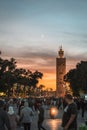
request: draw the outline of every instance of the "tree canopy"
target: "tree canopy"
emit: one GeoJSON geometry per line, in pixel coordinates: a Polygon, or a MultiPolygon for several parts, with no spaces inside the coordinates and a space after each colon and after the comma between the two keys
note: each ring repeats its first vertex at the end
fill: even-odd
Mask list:
{"type": "Polygon", "coordinates": [[[20,91],[20,87],[21,85],[24,86],[24,91],[26,88],[26,86],[29,90],[32,86],[34,89],[37,85],[39,81],[39,78],[40,80],[43,76],[44,75],[40,72],[36,70],[37,71],[33,72],[32,71],[21,68],[19,68],[21,69],[17,68],[17,63],[15,59],[13,58],[12,58],[9,60],[5,60],[1,58],[0,59],[0,92],[7,92],[9,93],[12,89],[15,83],[16,85],[17,83],[17,90],[15,91],[20,91]]]}
{"type": "Polygon", "coordinates": [[[81,93],[79,92],[87,93],[87,61],[81,61],[81,62],[77,64],[75,69],[70,70],[64,77],[64,81],[67,82],[71,83],[70,84],[71,89],[73,90],[73,94],[75,95],[79,95],[81,93]]]}

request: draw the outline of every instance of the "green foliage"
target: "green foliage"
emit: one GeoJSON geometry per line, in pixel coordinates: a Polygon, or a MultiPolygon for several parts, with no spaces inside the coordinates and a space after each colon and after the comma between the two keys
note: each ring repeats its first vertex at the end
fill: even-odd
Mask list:
{"type": "Polygon", "coordinates": [[[77,64],[75,69],[70,70],[64,77],[64,81],[67,82],[69,82],[74,94],[75,95],[79,95],[80,93],[78,92],[83,91],[85,93],[87,93],[87,61],[81,61],[81,62],[77,64]]]}

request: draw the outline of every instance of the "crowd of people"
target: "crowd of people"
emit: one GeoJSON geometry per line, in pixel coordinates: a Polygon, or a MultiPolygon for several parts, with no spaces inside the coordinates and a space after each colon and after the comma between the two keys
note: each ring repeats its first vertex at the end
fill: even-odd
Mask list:
{"type": "Polygon", "coordinates": [[[23,126],[24,128],[24,130],[30,130],[33,116],[35,115],[35,110],[38,114],[38,123],[37,121],[38,126],[38,130],[42,129],[45,130],[45,129],[42,125],[42,124],[44,120],[44,100],[40,100],[40,99],[35,101],[35,99],[25,99],[21,100],[17,99],[3,100],[0,99],[0,130],[17,130],[17,127],[19,127],[23,126]]]}
{"type": "Polygon", "coordinates": [[[82,118],[84,117],[84,113],[86,109],[87,103],[84,99],[78,98],[74,98],[69,94],[67,94],[64,99],[61,98],[57,99],[53,98],[47,99],[44,98],[40,99],[35,99],[31,98],[27,99],[0,99],[0,130],[17,130],[17,127],[24,127],[24,130],[30,130],[31,128],[32,119],[36,111],[38,114],[38,120],[37,122],[38,130],[42,130],[40,129],[46,130],[43,126],[44,117],[44,113],[45,111],[44,106],[47,106],[47,109],[49,109],[53,106],[56,106],[57,109],[63,109],[63,113],[62,124],[63,130],[77,130],[77,116],[79,111],[81,110],[82,112],[82,118]]]}

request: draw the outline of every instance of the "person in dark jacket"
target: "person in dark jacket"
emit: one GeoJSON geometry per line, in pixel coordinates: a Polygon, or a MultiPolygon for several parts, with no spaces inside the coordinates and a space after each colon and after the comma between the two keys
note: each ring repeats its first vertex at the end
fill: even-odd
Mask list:
{"type": "Polygon", "coordinates": [[[5,127],[7,127],[7,130],[11,130],[9,118],[7,112],[4,111],[4,103],[1,99],[0,101],[0,130],[5,130],[5,127]]]}
{"type": "Polygon", "coordinates": [[[38,114],[38,130],[42,130],[40,129],[47,130],[42,126],[44,119],[44,109],[41,105],[38,112],[39,116],[38,114]]]}
{"type": "Polygon", "coordinates": [[[82,118],[84,118],[85,108],[85,102],[83,98],[81,101],[81,106],[82,114],[82,118]]]}
{"type": "Polygon", "coordinates": [[[77,130],[77,113],[78,113],[77,109],[77,105],[74,103],[73,98],[70,94],[68,94],[65,96],[65,100],[68,104],[64,110],[64,112],[62,120],[62,124],[63,130],[77,130]]]}

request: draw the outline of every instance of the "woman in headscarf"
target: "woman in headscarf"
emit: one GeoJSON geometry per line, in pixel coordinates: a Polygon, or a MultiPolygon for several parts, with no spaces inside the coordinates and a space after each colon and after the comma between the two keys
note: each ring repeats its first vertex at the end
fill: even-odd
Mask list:
{"type": "Polygon", "coordinates": [[[17,130],[17,124],[18,120],[19,120],[17,115],[15,113],[12,106],[10,106],[8,110],[8,114],[11,126],[11,130],[17,130]]]}

